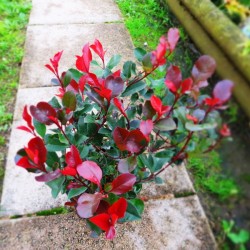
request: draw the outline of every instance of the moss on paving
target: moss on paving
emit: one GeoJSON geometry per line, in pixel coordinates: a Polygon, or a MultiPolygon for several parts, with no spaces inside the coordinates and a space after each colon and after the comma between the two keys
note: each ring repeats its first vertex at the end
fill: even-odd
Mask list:
{"type": "Polygon", "coordinates": [[[4,174],[4,163],[7,150],[6,144],[12,120],[14,108],[15,95],[18,84],[20,67],[24,51],[25,29],[28,22],[29,13],[31,8],[31,0],[0,0],[0,38],[1,36],[0,45],[0,58],[1,56],[0,65],[0,195],[2,188],[2,182],[4,174]]]}

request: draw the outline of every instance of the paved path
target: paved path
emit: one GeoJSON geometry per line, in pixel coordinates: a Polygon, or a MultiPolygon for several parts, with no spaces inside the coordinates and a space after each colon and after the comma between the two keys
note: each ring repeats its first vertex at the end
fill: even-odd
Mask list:
{"type": "MultiPolygon", "coordinates": [[[[99,39],[107,50],[107,59],[114,54],[121,54],[124,61],[133,59],[133,45],[129,35],[124,26],[120,12],[113,0],[33,0],[33,6],[27,31],[25,51],[20,78],[20,85],[17,96],[12,133],[11,133],[1,205],[1,216],[22,215],[63,205],[66,197],[62,196],[55,200],[51,197],[49,188],[41,183],[36,182],[33,175],[15,166],[13,158],[17,150],[25,145],[28,140],[27,134],[15,128],[22,123],[21,116],[24,105],[34,104],[42,100],[47,101],[57,92],[57,88],[50,85],[51,74],[44,66],[52,55],[58,51],[64,50],[61,66],[61,71],[74,66],[74,55],[79,54],[83,45],[87,42],[93,42],[95,38],[99,39]]],[[[72,214],[56,216],[24,218],[12,220],[6,219],[0,220],[0,249],[96,249],[206,249],[215,249],[215,243],[204,212],[196,195],[180,198],[176,198],[188,193],[194,193],[194,189],[184,166],[179,166],[174,168],[170,168],[163,174],[164,184],[158,185],[147,185],[142,193],[151,199],[146,204],[146,210],[143,221],[130,223],[119,227],[119,235],[114,242],[99,240],[92,240],[88,238],[86,227],[83,220],[79,221],[77,217],[72,214]]]]}

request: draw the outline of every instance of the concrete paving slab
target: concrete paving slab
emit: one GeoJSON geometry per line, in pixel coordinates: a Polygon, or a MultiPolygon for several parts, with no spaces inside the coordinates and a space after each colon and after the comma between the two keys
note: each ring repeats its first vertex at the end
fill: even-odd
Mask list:
{"type": "Polygon", "coordinates": [[[195,191],[193,185],[187,172],[186,168],[184,164],[182,164],[177,166],[171,167],[169,167],[160,174],[159,177],[161,177],[163,182],[162,184],[149,183],[145,183],[143,187],[143,189],[140,195],[146,198],[148,197],[153,199],[159,197],[167,195],[167,196],[170,194],[179,196],[186,195],[191,193],[195,193],[195,191]]]}
{"type": "MultiPolygon", "coordinates": [[[[15,165],[14,160],[15,155],[18,150],[27,144],[32,137],[33,136],[21,130],[16,129],[18,126],[26,124],[22,121],[18,120],[13,123],[9,145],[10,145],[7,159],[1,204],[0,216],[7,216],[31,213],[64,205],[64,202],[68,199],[64,194],[55,199],[52,198],[50,189],[43,183],[36,182],[34,178],[34,174],[30,173],[23,169],[15,165]]],[[[163,179],[163,184],[156,184],[154,183],[144,184],[141,196],[146,199],[155,199],[163,197],[172,197],[177,194],[181,195],[184,193],[194,192],[193,187],[186,170],[184,166],[176,166],[176,167],[168,169],[161,175],[163,179]]]]}
{"type": "Polygon", "coordinates": [[[64,71],[71,67],[75,67],[75,55],[80,55],[83,46],[88,42],[93,43],[96,38],[100,40],[107,51],[106,56],[106,62],[115,54],[119,54],[123,56],[123,62],[133,59],[133,46],[129,35],[123,24],[89,24],[87,25],[52,25],[44,27],[45,26],[29,26],[27,30],[27,34],[24,59],[23,58],[20,80],[20,87],[23,88],[32,87],[51,86],[51,80],[54,76],[48,69],[43,66],[49,62],[49,60],[56,52],[64,50],[60,65],[60,72],[64,71]]]}
{"type": "Polygon", "coordinates": [[[32,9],[29,24],[59,24],[82,23],[99,23],[121,21],[121,15],[119,10],[117,6],[113,0],[101,0],[103,1],[95,0],[76,0],[72,1],[66,0],[32,0],[32,9]]]}
{"type": "Polygon", "coordinates": [[[103,249],[107,250],[112,249],[124,249],[128,250],[132,249],[145,250],[174,250],[186,249],[189,250],[212,250],[216,249],[216,244],[205,216],[197,196],[184,197],[186,198],[156,200],[145,203],[145,211],[141,221],[131,222],[117,225],[117,237],[112,241],[105,240],[103,237],[96,239],[89,238],[89,231],[84,220],[78,218],[75,213],[71,213],[64,215],[40,217],[26,218],[11,220],[4,220],[0,221],[0,248],[8,250],[31,249],[96,249],[103,249]]]}
{"type": "Polygon", "coordinates": [[[25,123],[21,121],[13,122],[12,129],[9,144],[9,149],[6,164],[5,175],[4,179],[0,210],[0,216],[17,215],[31,213],[39,211],[61,206],[65,203],[67,197],[64,195],[59,195],[57,199],[53,199],[51,195],[51,190],[48,186],[41,182],[37,182],[34,177],[36,175],[29,173],[24,169],[15,165],[14,158],[17,151],[23,147],[27,145],[28,141],[32,138],[32,135],[16,128],[21,125],[24,125],[25,123]]]}
{"type": "MultiPolygon", "coordinates": [[[[35,88],[19,89],[17,96],[13,125],[9,145],[10,145],[7,160],[5,177],[1,205],[2,215],[10,215],[30,213],[58,206],[63,205],[66,200],[66,197],[61,197],[55,200],[51,198],[50,190],[46,185],[36,182],[33,174],[29,173],[22,169],[15,166],[14,159],[16,152],[21,148],[27,144],[27,143],[31,137],[31,135],[15,128],[26,123],[22,119],[22,112],[24,106],[38,103],[40,101],[49,101],[58,91],[58,87],[44,87],[42,88],[35,88]]],[[[170,167],[161,174],[164,183],[159,185],[152,183],[144,184],[141,195],[147,199],[152,199],[163,196],[174,195],[174,194],[193,193],[194,190],[184,165],[179,165],[181,166],[170,167]]]]}

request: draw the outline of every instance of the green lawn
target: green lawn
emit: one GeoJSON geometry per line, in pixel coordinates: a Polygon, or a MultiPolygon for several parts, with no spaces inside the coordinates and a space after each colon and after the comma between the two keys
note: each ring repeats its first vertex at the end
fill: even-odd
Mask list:
{"type": "Polygon", "coordinates": [[[15,96],[19,78],[19,73],[24,50],[25,32],[31,6],[30,0],[0,0],[0,58],[1,56],[0,65],[0,178],[2,178],[4,173],[4,160],[7,149],[5,145],[8,136],[13,115],[15,96]]]}

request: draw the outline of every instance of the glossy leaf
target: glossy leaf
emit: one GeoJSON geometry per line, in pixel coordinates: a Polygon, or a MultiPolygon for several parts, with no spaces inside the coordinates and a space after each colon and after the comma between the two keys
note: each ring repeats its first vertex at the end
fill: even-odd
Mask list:
{"type": "Polygon", "coordinates": [[[67,91],[64,95],[62,101],[62,102],[64,106],[64,107],[68,108],[73,111],[76,109],[76,98],[75,94],[71,91],[67,91]]]}
{"type": "Polygon", "coordinates": [[[147,52],[143,49],[141,48],[135,48],[134,50],[134,54],[136,58],[140,63],[147,52]]]}
{"type": "Polygon", "coordinates": [[[136,176],[132,174],[128,173],[125,173],[120,175],[115,179],[113,180],[112,185],[112,189],[109,191],[112,193],[119,195],[127,192],[131,190],[132,190],[134,183],[135,185],[136,180],[136,176]]]}
{"type": "Polygon", "coordinates": [[[113,56],[112,56],[107,65],[107,69],[108,68],[111,70],[116,66],[118,65],[121,59],[121,56],[119,55],[115,55],[113,56]]]}
{"type": "Polygon", "coordinates": [[[33,106],[30,106],[30,112],[33,117],[38,121],[41,123],[48,125],[50,125],[54,122],[48,117],[56,117],[56,112],[54,108],[49,104],[45,102],[40,102],[36,105],[38,106],[31,105],[33,106]]]}
{"type": "Polygon", "coordinates": [[[35,177],[36,181],[41,182],[48,182],[53,180],[61,176],[61,172],[60,169],[56,169],[55,171],[43,174],[39,176],[37,176],[35,177]]]}
{"type": "Polygon", "coordinates": [[[141,218],[141,216],[144,210],[144,204],[142,200],[135,198],[137,199],[128,200],[127,209],[126,213],[124,218],[119,220],[121,222],[131,221],[140,220],[141,218]]]}
{"type": "Polygon", "coordinates": [[[188,121],[185,125],[186,129],[190,131],[200,131],[204,130],[213,129],[217,126],[217,123],[208,123],[200,124],[196,124],[189,122],[188,121]]]}
{"type": "Polygon", "coordinates": [[[156,123],[154,128],[159,130],[162,131],[168,131],[175,130],[177,128],[176,124],[172,118],[164,118],[162,119],[161,119],[156,123]]]}
{"type": "Polygon", "coordinates": [[[180,36],[179,34],[179,30],[176,28],[170,28],[167,35],[167,38],[169,45],[171,53],[175,48],[180,36]]]}
{"type": "Polygon", "coordinates": [[[214,97],[219,99],[221,104],[222,104],[228,101],[230,98],[232,94],[232,90],[234,85],[232,81],[228,80],[225,80],[218,82],[214,88],[213,93],[213,95],[214,97]]]}
{"type": "Polygon", "coordinates": [[[70,189],[68,195],[68,199],[70,199],[77,196],[81,194],[87,190],[87,187],[82,187],[78,188],[74,188],[70,189]]]}
{"type": "Polygon", "coordinates": [[[120,159],[118,165],[118,171],[121,173],[129,173],[133,171],[136,167],[137,165],[137,161],[135,156],[133,156],[128,158],[122,159],[120,159]]]}
{"type": "Polygon", "coordinates": [[[125,97],[126,96],[131,96],[131,95],[140,91],[143,89],[145,89],[146,85],[146,83],[142,81],[140,81],[132,85],[129,85],[124,91],[121,96],[125,97]]]}
{"type": "Polygon", "coordinates": [[[101,193],[97,193],[93,194],[84,193],[78,198],[76,210],[78,214],[81,218],[89,218],[93,216],[96,211],[103,196],[101,193]]]}
{"type": "Polygon", "coordinates": [[[62,189],[64,181],[65,181],[65,176],[60,176],[60,177],[51,181],[46,183],[46,185],[48,185],[51,189],[51,193],[53,198],[56,198],[62,189]]]}
{"type": "Polygon", "coordinates": [[[45,124],[39,122],[35,119],[33,119],[33,123],[36,131],[42,138],[45,136],[46,132],[46,128],[45,124]]]}
{"type": "Polygon", "coordinates": [[[216,63],[214,59],[211,57],[207,55],[203,55],[196,61],[194,66],[193,67],[192,72],[192,76],[195,82],[204,81],[211,77],[214,72],[216,67],[216,63]]]}
{"type": "Polygon", "coordinates": [[[124,86],[124,82],[121,77],[117,77],[115,78],[111,75],[112,76],[108,76],[105,80],[105,84],[106,88],[110,89],[112,92],[112,97],[116,97],[116,96],[120,95],[120,94],[123,90],[124,86]]]}
{"type": "Polygon", "coordinates": [[[102,171],[101,169],[95,162],[91,161],[85,161],[83,162],[77,166],[77,171],[81,177],[82,177],[100,186],[100,182],[102,178],[102,171]]]}

